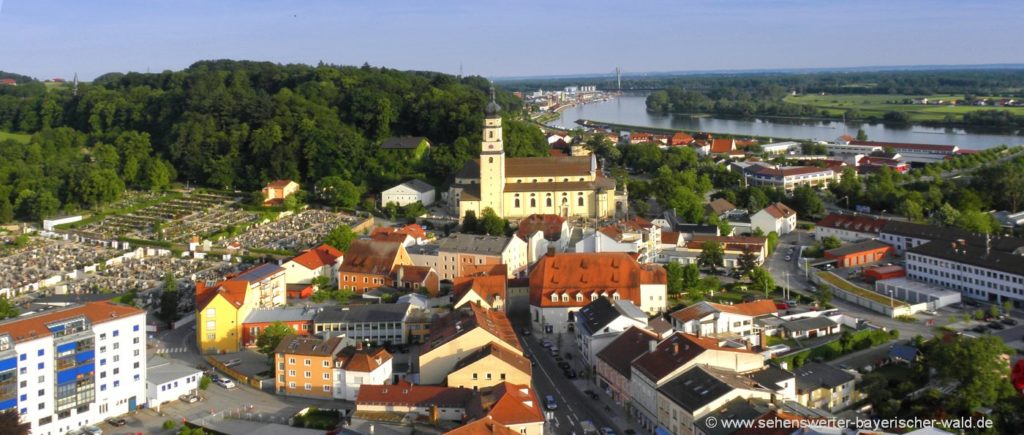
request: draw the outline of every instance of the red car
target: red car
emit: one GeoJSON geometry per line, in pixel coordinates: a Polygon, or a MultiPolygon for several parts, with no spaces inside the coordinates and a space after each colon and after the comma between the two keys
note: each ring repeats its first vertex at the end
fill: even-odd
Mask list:
{"type": "Polygon", "coordinates": [[[1024,394],[1024,360],[1019,360],[1015,365],[1012,372],[1011,378],[1014,386],[1018,391],[1024,394]]]}

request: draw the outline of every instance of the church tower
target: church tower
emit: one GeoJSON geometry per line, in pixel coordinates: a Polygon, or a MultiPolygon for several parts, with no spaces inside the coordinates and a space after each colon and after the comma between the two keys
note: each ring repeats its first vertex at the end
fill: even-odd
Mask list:
{"type": "Polygon", "coordinates": [[[488,207],[492,208],[498,216],[505,217],[503,205],[505,182],[505,156],[502,139],[501,108],[496,102],[494,89],[492,85],[491,90],[491,101],[486,105],[483,135],[482,148],[480,158],[480,212],[488,207]]]}

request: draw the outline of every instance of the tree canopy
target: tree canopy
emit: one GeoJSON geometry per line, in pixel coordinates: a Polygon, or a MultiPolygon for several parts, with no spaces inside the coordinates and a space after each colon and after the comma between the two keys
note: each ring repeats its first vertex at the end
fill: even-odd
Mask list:
{"type": "Polygon", "coordinates": [[[263,329],[263,332],[258,335],[256,343],[257,347],[261,353],[265,354],[272,359],[274,351],[285,336],[297,334],[295,329],[281,322],[275,322],[263,329]]]}

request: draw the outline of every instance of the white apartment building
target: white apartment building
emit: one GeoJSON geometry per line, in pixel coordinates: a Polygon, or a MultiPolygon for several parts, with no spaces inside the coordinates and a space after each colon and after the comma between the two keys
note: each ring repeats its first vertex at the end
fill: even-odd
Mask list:
{"type": "Polygon", "coordinates": [[[1024,305],[1024,246],[1010,252],[998,250],[989,247],[957,242],[934,241],[910,249],[906,255],[906,270],[908,278],[960,291],[965,297],[997,303],[1009,300],[1018,308],[1024,305]]]}
{"type": "Polygon", "coordinates": [[[62,434],[135,410],[146,402],[146,357],[145,312],[136,308],[107,302],[90,302],[7,320],[0,323],[0,410],[16,409],[24,422],[31,424],[31,433],[38,435],[53,435],[62,434]]]}

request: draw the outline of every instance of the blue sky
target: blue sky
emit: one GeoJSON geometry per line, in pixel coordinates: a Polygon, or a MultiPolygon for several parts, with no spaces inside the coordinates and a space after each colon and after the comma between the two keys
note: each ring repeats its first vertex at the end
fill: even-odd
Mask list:
{"type": "Polygon", "coordinates": [[[516,1],[375,0],[371,1],[155,0],[0,0],[0,69],[42,78],[79,76],[86,80],[106,72],[179,70],[198,60],[224,58],[309,63],[362,64],[457,73],[461,62],[466,73],[495,77],[612,72],[617,65],[627,72],[945,64],[1024,63],[1024,32],[1020,32],[1024,1],[812,0],[666,0],[516,1]]]}

